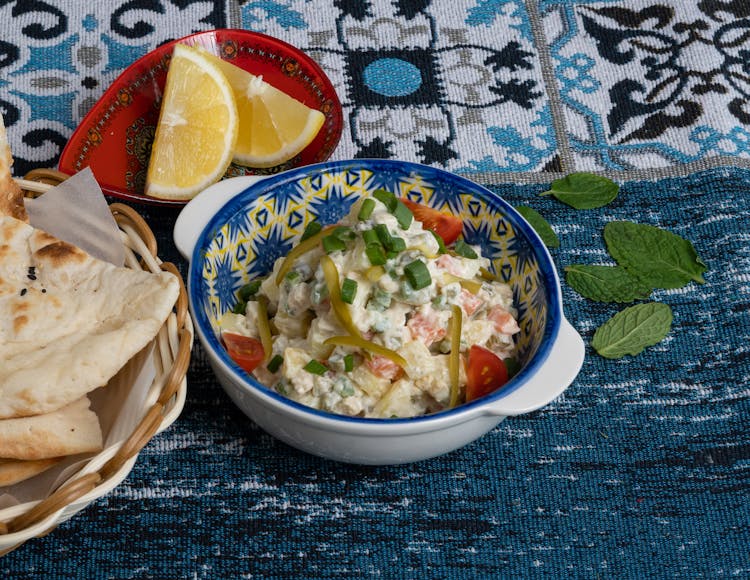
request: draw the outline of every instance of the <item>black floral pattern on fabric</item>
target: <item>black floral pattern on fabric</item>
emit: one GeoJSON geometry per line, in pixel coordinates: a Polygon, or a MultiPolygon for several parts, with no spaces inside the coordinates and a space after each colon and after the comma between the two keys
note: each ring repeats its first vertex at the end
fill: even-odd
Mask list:
{"type": "Polygon", "coordinates": [[[609,94],[613,107],[608,116],[609,134],[620,142],[657,138],[672,127],[686,127],[695,124],[705,112],[703,100],[696,97],[731,94],[727,109],[740,123],[749,124],[748,105],[750,97],[750,50],[740,42],[750,34],[750,19],[712,25],[710,18],[726,7],[714,2],[703,5],[707,18],[685,21],[672,5],[654,5],[637,11],[621,6],[588,7],[581,9],[584,28],[595,40],[600,55],[613,64],[627,68],[633,63],[645,74],[640,78],[622,78],[611,87],[609,94]],[[682,56],[692,50],[712,47],[715,58],[686,61],[682,56]]]}

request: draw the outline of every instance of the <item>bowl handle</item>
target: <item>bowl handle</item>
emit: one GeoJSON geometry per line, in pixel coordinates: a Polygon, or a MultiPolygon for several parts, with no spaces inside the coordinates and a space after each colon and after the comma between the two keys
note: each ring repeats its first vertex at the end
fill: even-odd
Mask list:
{"type": "Polygon", "coordinates": [[[513,392],[489,405],[484,409],[487,414],[498,416],[511,416],[527,413],[542,407],[558,397],[574,380],[581,368],[583,362],[585,349],[582,338],[569,322],[563,316],[555,344],[547,359],[529,382],[513,392]]]}
{"type": "Polygon", "coordinates": [[[178,250],[186,260],[190,261],[194,247],[201,233],[210,220],[223,205],[236,195],[266,177],[250,175],[223,180],[210,186],[204,190],[183,207],[175,222],[173,233],[173,239],[178,250]]]}

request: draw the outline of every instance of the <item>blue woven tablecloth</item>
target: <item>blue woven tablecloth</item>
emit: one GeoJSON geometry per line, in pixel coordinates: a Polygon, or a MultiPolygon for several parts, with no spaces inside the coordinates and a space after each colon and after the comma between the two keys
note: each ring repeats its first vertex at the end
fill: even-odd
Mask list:
{"type": "MultiPolygon", "coordinates": [[[[394,578],[485,578],[530,576],[620,578],[671,577],[750,577],[750,150],[750,4],[739,0],[589,1],[418,0],[368,1],[245,0],[123,0],[104,3],[20,0],[0,3],[0,102],[20,176],[31,168],[55,166],[62,147],[84,114],[125,66],[158,44],[199,30],[233,26],[264,32],[301,47],[318,61],[333,81],[344,106],[346,126],[334,158],[393,157],[444,167],[489,186],[512,204],[530,204],[547,218],[562,240],[552,253],[559,270],[572,263],[599,263],[607,259],[601,229],[610,220],[625,219],[662,226],[691,240],[708,267],[705,284],[654,293],[654,299],[671,305],[676,319],[668,339],[638,356],[606,361],[589,348],[581,374],[561,398],[539,411],[507,420],[476,443],[441,458],[406,466],[373,468],[338,464],[298,452],[266,435],[242,415],[219,387],[198,344],[190,367],[188,400],[180,420],[146,446],[132,472],[120,486],[44,538],[33,540],[0,559],[1,578],[335,578],[368,576],[394,578]],[[582,212],[540,195],[553,179],[575,170],[601,171],[623,185],[619,198],[605,208],[582,212]]],[[[564,283],[565,313],[586,341],[619,307],[584,300],[564,283]]],[[[136,205],[158,235],[161,257],[185,267],[170,241],[176,210],[136,205]]]]}

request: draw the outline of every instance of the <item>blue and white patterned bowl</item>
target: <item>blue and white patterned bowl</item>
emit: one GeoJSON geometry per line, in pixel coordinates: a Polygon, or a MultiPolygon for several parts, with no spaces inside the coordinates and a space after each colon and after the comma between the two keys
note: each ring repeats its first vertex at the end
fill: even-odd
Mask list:
{"type": "Polygon", "coordinates": [[[567,387],[579,371],[583,358],[583,341],[563,316],[559,280],[549,252],[528,223],[498,195],[460,176],[428,166],[392,160],[351,160],[310,165],[265,178],[245,177],[221,182],[196,197],[180,214],[175,227],[175,243],[189,261],[188,295],[198,334],[220,382],[237,405],[260,426],[291,445],[322,456],[355,463],[390,464],[424,459],[458,448],[490,430],[506,416],[528,412],[549,403],[567,387]],[[429,416],[407,419],[368,419],[339,416],[305,407],[268,389],[250,377],[229,358],[218,339],[218,320],[237,303],[236,291],[249,280],[269,272],[277,258],[287,254],[311,220],[332,224],[347,214],[355,200],[381,187],[399,195],[463,217],[463,236],[469,243],[481,246],[483,256],[490,257],[494,271],[512,287],[521,330],[517,343],[522,370],[500,391],[457,408],[429,416]]]}

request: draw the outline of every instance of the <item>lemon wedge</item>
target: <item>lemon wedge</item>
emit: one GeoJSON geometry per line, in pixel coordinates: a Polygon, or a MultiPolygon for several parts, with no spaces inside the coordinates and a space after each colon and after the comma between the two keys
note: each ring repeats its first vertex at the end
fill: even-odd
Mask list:
{"type": "Polygon", "coordinates": [[[266,82],[260,76],[256,76],[238,67],[211,54],[206,53],[207,58],[213,62],[224,74],[232,87],[240,118],[239,133],[234,153],[234,162],[246,166],[259,168],[272,167],[287,161],[305,149],[319,132],[325,120],[324,113],[309,107],[266,82]]]}
{"type": "Polygon", "coordinates": [[[219,180],[231,162],[239,128],[239,117],[231,86],[222,72],[205,52],[178,43],[174,48],[167,75],[164,93],[147,174],[145,192],[150,196],[165,199],[190,199],[209,185],[219,180]]]}

